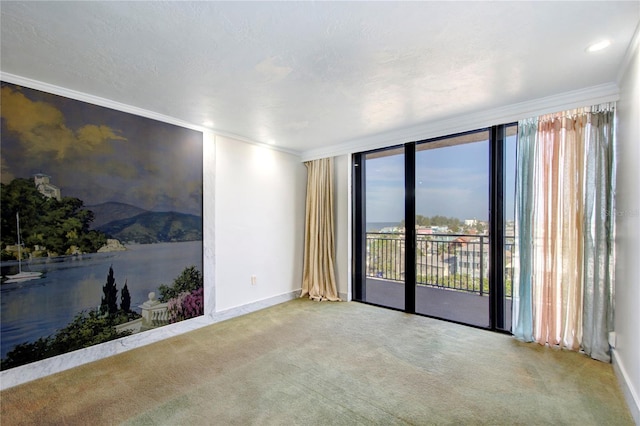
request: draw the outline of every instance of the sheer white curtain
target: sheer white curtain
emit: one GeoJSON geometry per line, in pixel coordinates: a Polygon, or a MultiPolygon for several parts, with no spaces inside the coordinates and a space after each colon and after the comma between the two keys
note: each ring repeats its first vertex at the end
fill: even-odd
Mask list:
{"type": "Polygon", "coordinates": [[[305,226],[305,245],[302,288],[301,297],[307,296],[314,300],[320,300],[339,301],[335,278],[335,261],[334,230],[333,157],[305,162],[307,169],[307,184],[305,226]]]}
{"type": "Polygon", "coordinates": [[[594,358],[609,362],[608,333],[612,326],[612,224],[611,216],[613,197],[613,105],[608,104],[524,120],[519,123],[517,194],[517,215],[516,220],[520,267],[514,301],[513,330],[515,336],[521,339],[576,350],[581,349],[594,358]]]}

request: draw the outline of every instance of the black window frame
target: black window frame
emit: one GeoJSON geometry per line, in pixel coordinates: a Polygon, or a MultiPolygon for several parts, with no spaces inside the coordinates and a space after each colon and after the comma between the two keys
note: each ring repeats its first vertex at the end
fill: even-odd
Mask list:
{"type": "MultiPolygon", "coordinates": [[[[404,148],[405,184],[405,303],[403,311],[415,314],[416,264],[415,199],[416,145],[434,142],[478,132],[487,131],[489,135],[489,253],[489,327],[483,327],[471,324],[464,324],[472,327],[507,333],[511,333],[511,324],[506,324],[506,313],[504,277],[505,259],[505,154],[508,128],[515,126],[517,135],[517,121],[478,129],[356,153],[352,154],[352,228],[353,232],[352,239],[352,292],[354,301],[366,303],[365,268],[366,226],[365,207],[366,181],[366,165],[365,156],[376,152],[404,148]]],[[[450,322],[457,322],[449,319],[438,318],[450,322]]],[[[417,314],[428,317],[431,315],[417,314]]]]}

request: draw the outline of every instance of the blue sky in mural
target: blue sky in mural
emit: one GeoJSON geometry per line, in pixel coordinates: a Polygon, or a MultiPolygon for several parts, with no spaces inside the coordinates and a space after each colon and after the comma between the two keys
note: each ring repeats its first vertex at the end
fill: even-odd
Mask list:
{"type": "Polygon", "coordinates": [[[3,82],[2,87],[2,140],[1,181],[6,184],[16,177],[29,178],[38,172],[51,176],[51,183],[59,187],[63,196],[78,197],[88,206],[110,201],[126,203],[151,211],[173,211],[201,216],[202,196],[202,133],[197,131],[3,82]]]}
{"type": "MultiPolygon", "coordinates": [[[[427,216],[439,215],[464,219],[488,220],[489,174],[489,162],[488,141],[477,142],[416,152],[416,214],[427,216]]],[[[404,156],[400,154],[376,158],[367,159],[366,170],[366,207],[368,223],[398,222],[404,218],[404,156]]],[[[506,220],[513,220],[514,198],[515,160],[516,137],[507,137],[506,164],[506,220]]]]}

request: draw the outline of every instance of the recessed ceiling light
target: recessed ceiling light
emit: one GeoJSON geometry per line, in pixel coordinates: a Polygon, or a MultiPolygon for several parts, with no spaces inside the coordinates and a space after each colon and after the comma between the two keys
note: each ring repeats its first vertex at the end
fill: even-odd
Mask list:
{"type": "Polygon", "coordinates": [[[590,53],[591,53],[599,51],[605,49],[611,45],[611,41],[607,39],[591,44],[586,50],[586,51],[590,53]]]}

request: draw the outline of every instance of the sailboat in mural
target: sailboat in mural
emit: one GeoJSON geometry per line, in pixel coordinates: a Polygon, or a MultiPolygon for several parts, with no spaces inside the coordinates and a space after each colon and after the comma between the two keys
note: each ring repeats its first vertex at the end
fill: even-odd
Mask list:
{"type": "Polygon", "coordinates": [[[5,283],[21,282],[40,278],[42,276],[42,272],[24,271],[22,269],[22,258],[21,251],[22,243],[21,239],[20,228],[19,213],[16,213],[17,234],[18,258],[18,273],[5,276],[6,280],[5,283]]]}

